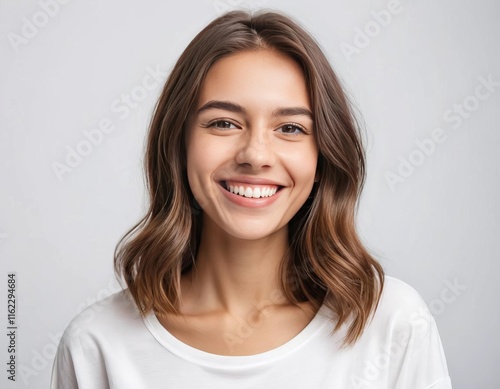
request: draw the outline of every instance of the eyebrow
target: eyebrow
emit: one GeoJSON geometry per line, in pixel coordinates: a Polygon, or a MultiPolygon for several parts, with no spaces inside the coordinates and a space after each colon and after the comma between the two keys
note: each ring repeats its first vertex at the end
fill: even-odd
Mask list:
{"type": "MultiPolygon", "coordinates": [[[[238,104],[226,101],[211,100],[198,109],[197,113],[198,115],[202,112],[206,110],[213,109],[220,109],[225,110],[236,113],[242,114],[246,114],[247,112],[245,108],[238,104]]],[[[312,112],[308,109],[304,107],[279,107],[274,110],[271,114],[272,117],[289,116],[303,115],[308,117],[313,121],[313,116],[312,112]]]]}

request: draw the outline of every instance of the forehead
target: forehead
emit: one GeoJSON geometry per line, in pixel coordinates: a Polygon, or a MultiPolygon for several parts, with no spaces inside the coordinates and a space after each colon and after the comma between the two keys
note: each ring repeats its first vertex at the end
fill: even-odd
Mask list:
{"type": "Polygon", "coordinates": [[[264,109],[272,109],[272,106],[295,105],[299,104],[310,109],[309,100],[309,95],[304,74],[299,64],[285,54],[275,50],[262,50],[242,51],[219,59],[210,68],[201,87],[198,99],[198,107],[210,100],[230,100],[245,106],[264,109]]]}

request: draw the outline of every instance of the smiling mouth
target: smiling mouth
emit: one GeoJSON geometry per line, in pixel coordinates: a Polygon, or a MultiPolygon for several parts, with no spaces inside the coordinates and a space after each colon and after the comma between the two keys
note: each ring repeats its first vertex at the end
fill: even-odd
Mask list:
{"type": "Polygon", "coordinates": [[[226,181],[222,181],[218,183],[227,191],[233,194],[248,198],[265,198],[274,196],[278,192],[285,187],[282,186],[268,185],[255,185],[249,186],[239,185],[228,185],[226,181]]]}

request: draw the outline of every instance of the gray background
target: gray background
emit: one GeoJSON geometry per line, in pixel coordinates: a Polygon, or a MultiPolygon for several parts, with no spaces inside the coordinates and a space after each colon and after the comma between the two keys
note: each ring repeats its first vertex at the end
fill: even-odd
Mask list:
{"type": "MultiPolygon", "coordinates": [[[[0,118],[0,202],[1,310],[2,323],[6,322],[7,272],[17,272],[18,356],[17,383],[10,384],[2,367],[0,387],[47,388],[58,336],[80,309],[118,290],[112,269],[113,250],[119,238],[144,213],[146,200],[141,168],[142,150],[147,125],[161,85],[142,87],[144,77],[157,67],[166,75],[191,38],[212,19],[228,9],[269,7],[294,15],[317,38],[363,115],[368,156],[368,177],[359,212],[359,232],[370,251],[381,261],[388,274],[408,282],[423,296],[437,320],[454,388],[498,388],[499,333],[498,292],[499,183],[500,3],[493,1],[334,1],[246,1],[230,0],[177,2],[143,1],[72,1],[54,6],[55,0],[22,2],[0,1],[0,71],[1,85],[0,118]],[[65,162],[69,148],[75,150],[79,146],[86,154],[74,168],[58,177],[52,165],[65,162]],[[108,118],[113,129],[90,149],[84,149],[87,132],[108,118]],[[489,91],[481,86],[481,77],[497,83],[489,91]],[[127,94],[134,96],[127,112],[123,98],[127,94]],[[387,175],[401,177],[395,185],[388,184],[387,175]],[[417,142],[428,146],[428,155],[419,149],[417,142]],[[429,142],[442,129],[432,149],[429,142]]],[[[0,337],[1,362],[7,361],[6,336],[0,337]]]]}

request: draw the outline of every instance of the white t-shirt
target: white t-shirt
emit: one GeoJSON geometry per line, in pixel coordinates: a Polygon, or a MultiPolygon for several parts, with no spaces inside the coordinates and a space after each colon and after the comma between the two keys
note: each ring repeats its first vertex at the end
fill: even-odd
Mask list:
{"type": "Polygon", "coordinates": [[[51,389],[122,389],[215,388],[219,389],[266,388],[331,388],[354,389],[360,388],[387,389],[448,389],[452,387],[442,346],[435,321],[420,295],[409,285],[395,278],[386,276],[384,290],[376,313],[359,340],[350,348],[340,349],[340,341],[346,326],[330,337],[334,324],[327,316],[327,308],[323,305],[316,315],[302,331],[284,344],[266,352],[248,356],[232,356],[212,354],[192,347],[176,338],[165,329],[152,312],[143,320],[127,289],[112,295],[88,307],[77,315],[66,328],[60,342],[52,371],[51,389]]]}

